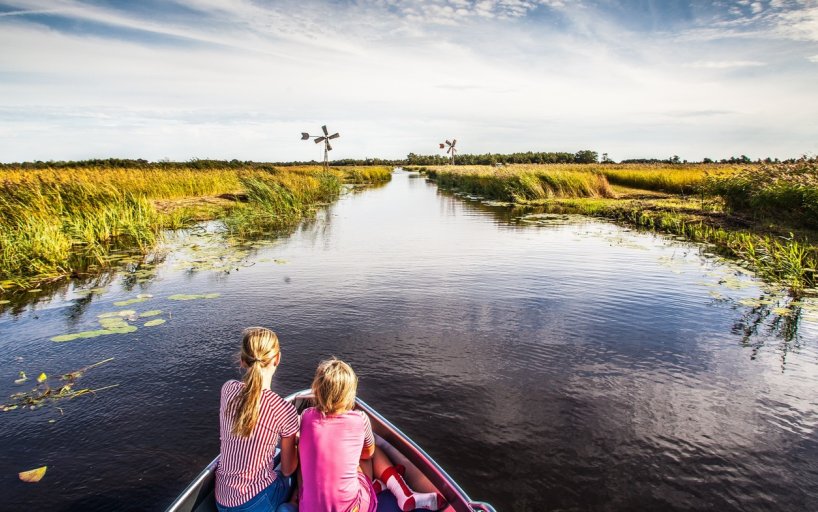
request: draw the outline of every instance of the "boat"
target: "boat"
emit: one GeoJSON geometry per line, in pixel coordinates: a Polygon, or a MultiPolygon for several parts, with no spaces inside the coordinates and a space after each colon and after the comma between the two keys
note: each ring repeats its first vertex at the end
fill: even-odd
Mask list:
{"type": "MultiPolygon", "coordinates": [[[[356,409],[364,411],[369,417],[376,440],[376,445],[386,453],[394,463],[403,465],[406,469],[404,477],[409,485],[417,492],[440,492],[449,503],[444,512],[496,512],[489,503],[471,500],[464,490],[417,444],[360,398],[356,398],[356,409]]],[[[184,490],[165,512],[217,512],[214,493],[215,473],[219,460],[218,455],[184,490]]],[[[314,403],[311,390],[302,390],[284,398],[294,405],[299,414],[314,403]]],[[[379,495],[378,512],[390,512],[399,510],[390,492],[386,491],[379,495]]],[[[276,464],[280,463],[277,451],[276,464]]]]}

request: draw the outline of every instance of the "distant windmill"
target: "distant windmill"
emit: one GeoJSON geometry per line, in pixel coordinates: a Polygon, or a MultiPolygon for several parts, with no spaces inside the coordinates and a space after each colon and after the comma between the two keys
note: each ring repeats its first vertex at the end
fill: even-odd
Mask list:
{"type": "Polygon", "coordinates": [[[317,144],[324,141],[324,167],[328,169],[328,151],[332,150],[332,146],[331,146],[329,141],[336,138],[340,137],[339,133],[334,133],[333,135],[329,135],[328,130],[326,125],[322,125],[323,136],[312,136],[305,132],[301,132],[301,140],[308,140],[314,137],[316,145],[317,144]]]}
{"type": "Polygon", "coordinates": [[[455,161],[455,155],[457,151],[455,146],[456,144],[456,139],[454,139],[450,142],[449,140],[445,140],[445,146],[444,143],[439,143],[440,149],[444,149],[448,144],[447,154],[450,154],[451,164],[454,165],[455,161]]]}

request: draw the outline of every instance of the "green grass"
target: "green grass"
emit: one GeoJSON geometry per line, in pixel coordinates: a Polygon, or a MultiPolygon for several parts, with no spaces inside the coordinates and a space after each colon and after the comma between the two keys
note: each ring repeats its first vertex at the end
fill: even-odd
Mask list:
{"type": "Polygon", "coordinates": [[[442,188],[456,188],[462,191],[494,199],[524,203],[530,203],[565,197],[613,197],[614,193],[606,178],[601,173],[581,168],[582,166],[557,165],[552,166],[518,165],[497,168],[486,166],[430,167],[425,169],[429,176],[436,180],[442,188]]]}
{"type": "Polygon", "coordinates": [[[10,286],[27,286],[64,277],[82,271],[92,265],[103,268],[108,265],[106,256],[115,250],[151,251],[165,229],[177,229],[203,219],[224,218],[229,228],[238,234],[264,233],[275,227],[290,225],[319,205],[337,198],[343,182],[370,183],[386,181],[391,178],[391,169],[384,167],[355,167],[325,170],[320,166],[309,166],[278,168],[261,165],[198,168],[194,166],[148,164],[132,168],[96,166],[28,169],[21,166],[3,166],[0,171],[0,291],[10,286]]]}
{"type": "Polygon", "coordinates": [[[601,172],[611,184],[640,189],[686,195],[699,193],[709,177],[729,175],[736,172],[741,168],[731,164],[668,164],[664,165],[642,164],[623,164],[621,165],[604,165],[598,166],[601,172]]]}
{"type": "Polygon", "coordinates": [[[798,239],[794,235],[778,236],[737,229],[730,229],[715,225],[697,213],[694,206],[682,210],[673,205],[663,206],[662,201],[574,200],[562,200],[550,206],[559,211],[609,218],[651,230],[674,234],[693,241],[711,244],[720,254],[747,262],[752,270],[765,281],[783,284],[795,294],[818,287],[818,248],[807,239],[798,239]]]}
{"type": "Polygon", "coordinates": [[[754,165],[741,169],[733,165],[557,165],[488,167],[484,166],[432,167],[420,169],[445,188],[453,188],[487,198],[524,204],[542,204],[550,211],[582,214],[613,219],[643,228],[681,236],[693,241],[711,244],[717,252],[743,261],[763,279],[785,285],[795,294],[818,287],[818,249],[807,235],[792,235],[793,232],[812,233],[800,228],[814,228],[818,223],[818,174],[815,160],[803,160],[794,164],[767,166],[754,165]],[[638,200],[632,198],[640,191],[662,191],[678,195],[638,200]],[[729,215],[729,211],[749,211],[757,212],[755,224],[729,215]],[[617,198],[610,184],[629,188],[627,197],[617,198]],[[784,215],[790,223],[769,222],[784,215]],[[699,194],[697,198],[685,197],[694,192],[699,194]]]}
{"type": "Polygon", "coordinates": [[[707,183],[707,192],[722,197],[727,207],[737,213],[750,216],[757,220],[773,217],[785,220],[794,225],[818,229],[818,159],[803,158],[793,163],[770,165],[745,169],[732,175],[711,177],[707,183]]]}

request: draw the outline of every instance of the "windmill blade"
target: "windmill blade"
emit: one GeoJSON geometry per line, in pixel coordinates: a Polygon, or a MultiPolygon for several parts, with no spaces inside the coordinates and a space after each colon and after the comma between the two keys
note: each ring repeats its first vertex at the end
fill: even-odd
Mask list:
{"type": "Polygon", "coordinates": [[[323,125],[322,128],[324,135],[327,136],[328,134],[327,126],[325,125],[323,125]]]}
{"type": "Polygon", "coordinates": [[[308,140],[310,137],[308,133],[306,132],[301,132],[301,140],[308,140]]]}
{"type": "Polygon", "coordinates": [[[453,148],[451,147],[449,147],[446,152],[447,154],[451,153],[453,148]]]}
{"type": "Polygon", "coordinates": [[[325,137],[319,137],[315,139],[315,143],[317,144],[324,141],[325,139],[325,137]]]}
{"type": "Polygon", "coordinates": [[[326,149],[329,151],[331,151],[333,149],[329,142],[327,141],[326,145],[326,149]]]}
{"type": "Polygon", "coordinates": [[[328,139],[333,140],[331,139],[335,139],[341,136],[340,135],[340,134],[336,132],[336,133],[328,137],[328,139]]]}
{"type": "Polygon", "coordinates": [[[450,146],[453,144],[448,140],[445,140],[445,143],[450,146]]]}
{"type": "Polygon", "coordinates": [[[456,144],[457,140],[455,139],[453,139],[452,146],[453,148],[456,144]]]}
{"type": "Polygon", "coordinates": [[[445,144],[443,143],[439,143],[439,147],[440,149],[444,149],[445,148],[445,144]]]}

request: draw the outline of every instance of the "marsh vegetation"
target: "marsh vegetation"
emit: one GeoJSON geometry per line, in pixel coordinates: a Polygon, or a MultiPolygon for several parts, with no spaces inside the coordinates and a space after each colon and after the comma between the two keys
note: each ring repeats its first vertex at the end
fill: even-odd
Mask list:
{"type": "Polygon", "coordinates": [[[805,158],[792,163],[768,164],[620,164],[588,165],[582,164],[433,167],[418,167],[441,186],[492,199],[526,205],[541,205],[555,212],[577,213],[614,219],[644,228],[678,235],[690,240],[711,244],[718,253],[737,258],[768,281],[784,284],[796,295],[814,290],[817,284],[818,252],[816,232],[818,225],[818,160],[805,158]]]}
{"type": "Polygon", "coordinates": [[[241,235],[261,233],[292,224],[319,206],[337,198],[344,183],[374,183],[389,180],[391,169],[387,167],[353,167],[324,169],[319,166],[294,166],[280,168],[264,165],[226,165],[142,164],[130,167],[103,161],[86,166],[81,164],[50,166],[5,165],[0,170],[0,286],[2,291],[82,274],[87,271],[106,267],[111,252],[126,249],[145,254],[153,248],[165,230],[181,228],[202,220],[222,218],[229,229],[241,235]]]}

